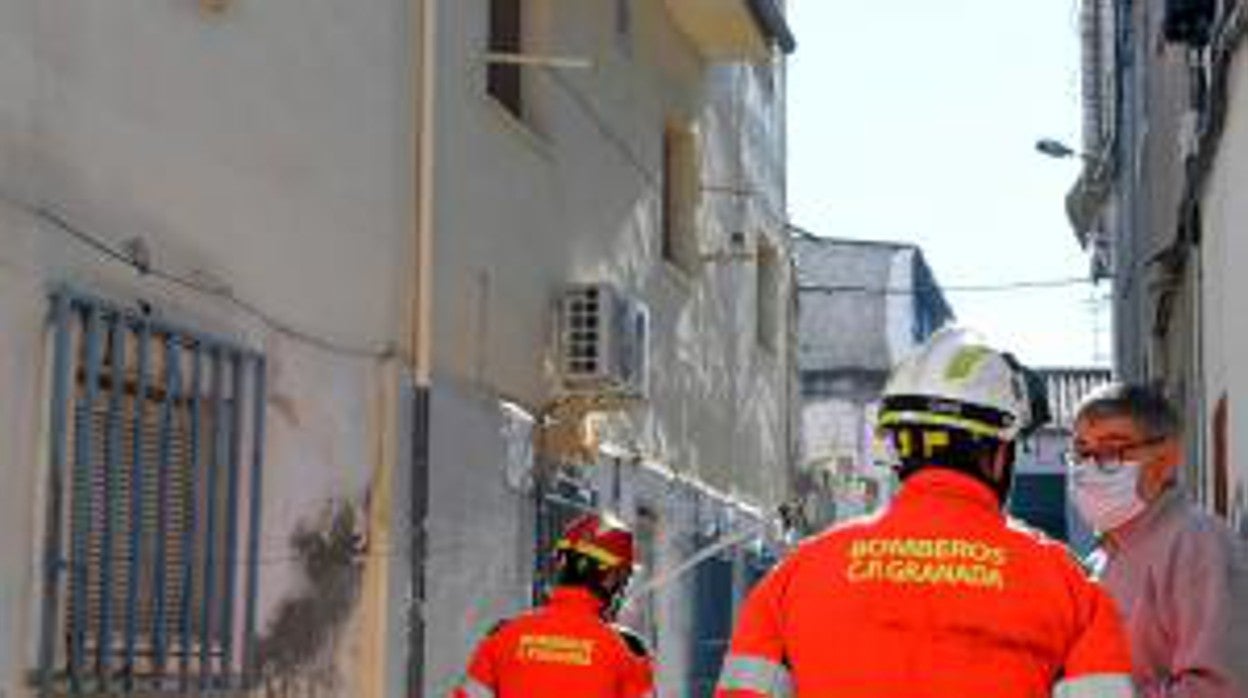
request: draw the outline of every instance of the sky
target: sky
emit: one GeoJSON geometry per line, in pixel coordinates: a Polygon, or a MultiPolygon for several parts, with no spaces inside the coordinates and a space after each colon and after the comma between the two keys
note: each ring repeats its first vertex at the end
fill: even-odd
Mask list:
{"type": "Polygon", "coordinates": [[[832,237],[910,242],[919,245],[961,324],[974,327],[1033,366],[1074,366],[1108,362],[1110,317],[1105,303],[1089,301],[1108,292],[1105,285],[984,292],[956,291],[955,287],[1088,277],[1088,261],[1064,215],[1064,196],[1078,175],[1078,159],[1057,160],[1040,155],[1033,147],[1038,138],[1053,137],[1077,147],[1080,133],[1078,0],[903,0],[879,1],[789,0],[789,21],[799,43],[789,62],[788,196],[791,222],[816,234],[832,237]]]}

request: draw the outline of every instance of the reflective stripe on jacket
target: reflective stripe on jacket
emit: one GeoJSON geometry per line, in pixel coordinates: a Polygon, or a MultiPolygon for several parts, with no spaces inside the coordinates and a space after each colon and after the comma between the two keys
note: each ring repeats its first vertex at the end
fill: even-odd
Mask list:
{"type": "Polygon", "coordinates": [[[1005,519],[990,488],[969,477],[949,470],[927,469],[909,478],[891,507],[882,515],[843,524],[803,544],[756,586],[741,610],[716,693],[717,698],[929,696],[933,697],[1008,696],[1114,697],[1132,695],[1127,644],[1113,603],[1101,588],[1091,582],[1063,546],[1005,519]]]}
{"type": "Polygon", "coordinates": [[[548,604],[529,613],[503,623],[480,643],[471,659],[465,679],[451,694],[452,698],[528,698],[550,696],[576,696],[580,698],[649,698],[653,693],[653,671],[650,659],[598,616],[602,604],[586,590],[561,586],[555,589],[548,604]]]}

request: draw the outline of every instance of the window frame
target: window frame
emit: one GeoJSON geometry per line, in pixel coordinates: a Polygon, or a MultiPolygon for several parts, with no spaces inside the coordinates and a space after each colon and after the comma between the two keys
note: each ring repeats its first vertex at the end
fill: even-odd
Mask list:
{"type": "Polygon", "coordinates": [[[612,19],[613,31],[617,48],[622,55],[629,57],[633,56],[633,45],[634,29],[636,21],[635,15],[634,0],[614,0],[613,15],[612,19]]]}
{"type": "MultiPolygon", "coordinates": [[[[520,54],[524,51],[525,0],[489,0],[488,9],[487,41],[489,53],[520,54]]],[[[486,67],[486,93],[515,118],[524,119],[526,112],[524,94],[524,78],[521,64],[489,61],[486,67]]]]}
{"type": "Polygon", "coordinates": [[[783,276],[780,248],[764,236],[760,235],[756,250],[756,311],[755,334],[757,346],[770,353],[776,353],[781,345],[781,335],[783,328],[780,305],[783,286],[783,276]]]}
{"type": "Polygon", "coordinates": [[[701,195],[701,151],[698,131],[694,123],[673,117],[664,124],[661,151],[660,256],[666,263],[688,276],[696,276],[702,263],[699,232],[701,195]]]}
{"type": "Polygon", "coordinates": [[[51,291],[48,492],[37,682],[45,694],[92,695],[138,692],[150,695],[177,695],[189,690],[232,690],[254,685],[257,655],[256,614],[264,436],[265,358],[234,341],[199,332],[65,286],[51,291]]]}

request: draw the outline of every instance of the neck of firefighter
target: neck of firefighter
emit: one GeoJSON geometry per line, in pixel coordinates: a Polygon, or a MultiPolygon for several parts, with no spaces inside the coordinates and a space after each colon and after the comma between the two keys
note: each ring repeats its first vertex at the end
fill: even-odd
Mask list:
{"type": "Polygon", "coordinates": [[[582,580],[573,581],[567,580],[561,581],[557,586],[568,589],[574,589],[584,592],[597,603],[597,613],[603,620],[610,622],[614,620],[620,608],[623,597],[624,584],[613,578],[605,578],[600,581],[590,582],[582,580]]]}
{"type": "Polygon", "coordinates": [[[603,602],[599,612],[601,617],[608,622],[614,621],[620,609],[624,596],[624,591],[627,585],[630,574],[623,570],[613,570],[603,582],[603,594],[599,597],[603,602]]]}

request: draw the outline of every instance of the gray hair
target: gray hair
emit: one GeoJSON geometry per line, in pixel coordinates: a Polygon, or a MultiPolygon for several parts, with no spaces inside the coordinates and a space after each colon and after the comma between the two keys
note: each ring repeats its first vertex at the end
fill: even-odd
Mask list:
{"type": "Polygon", "coordinates": [[[1101,387],[1088,394],[1080,403],[1075,413],[1076,421],[1082,419],[1100,419],[1116,417],[1126,417],[1139,427],[1146,437],[1152,439],[1176,437],[1180,435],[1182,427],[1178,412],[1159,387],[1148,385],[1114,382],[1101,387]]]}

